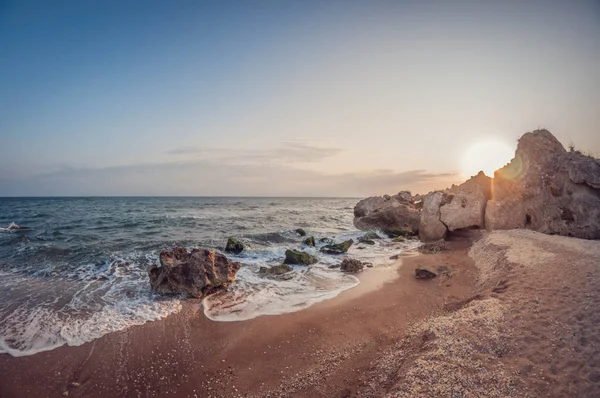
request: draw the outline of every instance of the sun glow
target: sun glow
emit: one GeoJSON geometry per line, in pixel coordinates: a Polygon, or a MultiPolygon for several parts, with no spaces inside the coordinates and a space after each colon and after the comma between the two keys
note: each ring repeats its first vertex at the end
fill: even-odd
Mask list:
{"type": "Polygon", "coordinates": [[[489,141],[475,144],[468,148],[463,155],[462,160],[462,175],[466,178],[476,175],[479,171],[483,171],[488,177],[493,177],[494,171],[504,166],[513,158],[514,150],[506,144],[500,141],[489,141]]]}

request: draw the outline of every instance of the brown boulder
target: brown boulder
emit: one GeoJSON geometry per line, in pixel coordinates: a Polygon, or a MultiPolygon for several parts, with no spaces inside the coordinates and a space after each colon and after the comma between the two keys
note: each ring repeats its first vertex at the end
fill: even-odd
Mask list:
{"type": "Polygon", "coordinates": [[[148,272],[152,289],[160,294],[184,294],[191,297],[201,297],[226,288],[233,282],[236,272],[242,267],[240,263],[230,261],[227,257],[210,249],[193,249],[189,254],[186,248],[177,248],[170,251],[163,251],[160,255],[160,267],[154,264],[149,267],[148,272]]]}
{"type": "Polygon", "coordinates": [[[365,230],[372,230],[376,229],[392,231],[398,234],[407,234],[412,235],[418,233],[420,217],[420,212],[414,205],[410,192],[403,191],[393,196],[386,195],[381,197],[373,197],[367,198],[358,202],[354,209],[354,224],[358,229],[365,230]]]}
{"type": "Polygon", "coordinates": [[[346,258],[347,259],[344,259],[340,265],[341,270],[345,272],[354,273],[362,271],[366,263],[364,263],[360,261],[359,260],[346,258]]]}

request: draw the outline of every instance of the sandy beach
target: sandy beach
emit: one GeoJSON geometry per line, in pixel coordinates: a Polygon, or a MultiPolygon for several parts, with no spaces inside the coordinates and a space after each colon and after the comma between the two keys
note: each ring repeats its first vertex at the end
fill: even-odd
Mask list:
{"type": "Polygon", "coordinates": [[[591,397],[600,394],[599,338],[600,334],[599,243],[517,230],[456,237],[448,243],[451,250],[433,254],[408,253],[390,268],[369,269],[360,275],[361,284],[333,299],[298,312],[238,322],[213,322],[204,317],[200,301],[187,300],[181,312],[161,320],[114,333],[78,347],[64,347],[26,357],[0,356],[1,397],[101,397],[112,396],[135,397],[171,396],[184,397],[381,397],[453,396],[458,397],[591,397]],[[433,266],[448,265],[452,274],[427,281],[414,280],[413,273],[417,265],[433,266]]]}

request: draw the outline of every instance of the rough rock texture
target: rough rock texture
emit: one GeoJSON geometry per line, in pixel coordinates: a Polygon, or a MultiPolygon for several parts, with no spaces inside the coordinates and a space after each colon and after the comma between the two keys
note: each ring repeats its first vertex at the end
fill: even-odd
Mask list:
{"type": "Polygon", "coordinates": [[[576,152],[567,152],[557,139],[547,130],[537,130],[526,134],[520,138],[514,159],[506,166],[495,172],[493,183],[493,199],[487,202],[485,217],[485,225],[488,230],[503,229],[526,228],[548,234],[555,234],[590,239],[600,239],[600,160],[576,152]]]}
{"type": "Polygon", "coordinates": [[[304,229],[300,228],[299,228],[294,231],[300,236],[306,236],[306,231],[304,229]]]}
{"type": "Polygon", "coordinates": [[[346,258],[342,262],[340,266],[341,270],[345,272],[354,273],[358,272],[363,270],[365,264],[359,260],[346,258]]]}
{"type": "Polygon", "coordinates": [[[173,250],[160,252],[160,267],[152,263],[148,270],[150,283],[154,291],[163,294],[183,294],[193,297],[201,297],[226,288],[233,282],[236,272],[242,267],[240,263],[230,261],[227,257],[210,249],[193,249],[189,254],[186,248],[177,248],[173,250]]]}
{"type": "Polygon", "coordinates": [[[232,237],[229,237],[225,249],[226,252],[235,253],[233,254],[238,254],[244,250],[244,245],[236,239],[232,237]]]}
{"type": "Polygon", "coordinates": [[[365,230],[379,229],[398,234],[417,234],[419,226],[420,216],[419,210],[415,208],[410,192],[403,191],[398,194],[393,196],[386,195],[382,197],[372,197],[359,201],[354,209],[354,224],[358,229],[365,230]]]}
{"type": "Polygon", "coordinates": [[[284,264],[310,265],[318,262],[317,258],[307,253],[295,250],[286,250],[284,264]]]}
{"type": "Polygon", "coordinates": [[[347,252],[350,247],[353,243],[352,239],[336,244],[330,244],[322,247],[321,250],[322,252],[330,254],[342,254],[347,252]]]}

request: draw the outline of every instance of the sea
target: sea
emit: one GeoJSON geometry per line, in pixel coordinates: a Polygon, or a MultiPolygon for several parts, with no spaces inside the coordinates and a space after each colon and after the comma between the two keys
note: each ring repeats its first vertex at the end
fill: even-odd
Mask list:
{"type": "Polygon", "coordinates": [[[302,310],[314,304],[331,298],[359,284],[358,278],[331,267],[347,256],[370,262],[376,267],[389,267],[394,261],[389,257],[418,246],[418,241],[395,243],[384,235],[373,245],[355,243],[346,255],[327,255],[318,251],[327,238],[336,242],[351,239],[355,241],[364,234],[353,226],[353,207],[359,199],[337,198],[131,197],[84,197],[80,198],[0,198],[0,355],[25,356],[67,345],[76,346],[89,342],[106,334],[163,318],[180,310],[184,296],[160,296],[151,290],[147,273],[148,266],[159,261],[159,252],[177,247],[223,249],[228,237],[235,236],[247,247],[238,255],[226,255],[243,265],[226,293],[203,299],[205,316],[214,321],[232,322],[302,310]],[[294,271],[283,278],[258,273],[259,267],[281,264],[286,249],[301,249],[317,256],[320,262],[311,266],[294,266],[294,271]],[[297,228],[302,228],[317,241],[317,248],[305,247],[297,228]]]}

